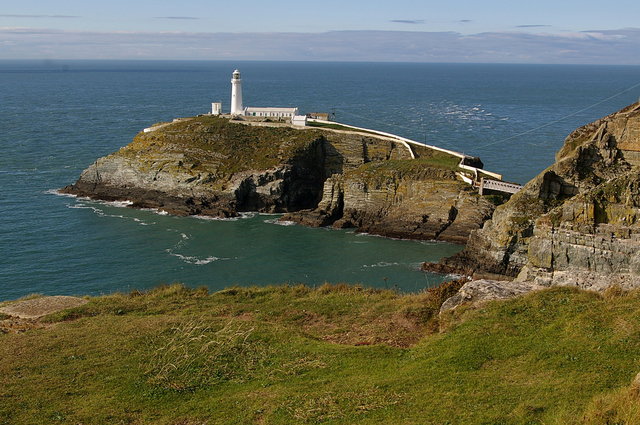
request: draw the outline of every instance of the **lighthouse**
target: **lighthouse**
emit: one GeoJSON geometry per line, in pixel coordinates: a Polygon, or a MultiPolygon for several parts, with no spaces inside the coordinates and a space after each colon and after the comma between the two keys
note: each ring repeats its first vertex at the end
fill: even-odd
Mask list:
{"type": "Polygon", "coordinates": [[[239,70],[237,69],[233,72],[231,82],[232,86],[231,99],[231,115],[244,115],[244,111],[242,97],[242,82],[239,70]]]}

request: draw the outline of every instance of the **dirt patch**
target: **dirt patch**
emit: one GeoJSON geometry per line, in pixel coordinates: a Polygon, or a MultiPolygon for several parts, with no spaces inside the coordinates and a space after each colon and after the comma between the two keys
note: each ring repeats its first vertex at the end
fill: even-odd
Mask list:
{"type": "Polygon", "coordinates": [[[81,298],[68,296],[44,296],[38,298],[21,301],[13,302],[5,306],[0,308],[0,313],[22,319],[36,319],[52,313],[82,305],[89,301],[81,298]]]}
{"type": "Polygon", "coordinates": [[[417,321],[406,317],[400,313],[378,318],[360,317],[349,323],[336,323],[323,316],[311,313],[305,318],[303,329],[309,334],[326,341],[338,344],[355,345],[369,345],[382,344],[390,346],[406,348],[413,345],[425,335],[425,327],[417,321]]]}
{"type": "Polygon", "coordinates": [[[0,320],[0,334],[13,333],[19,333],[34,329],[41,329],[50,326],[39,321],[34,319],[7,318],[9,319],[0,320]]]}

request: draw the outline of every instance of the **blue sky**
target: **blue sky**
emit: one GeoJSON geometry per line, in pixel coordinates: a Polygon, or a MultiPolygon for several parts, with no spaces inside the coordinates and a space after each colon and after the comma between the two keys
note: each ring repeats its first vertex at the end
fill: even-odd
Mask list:
{"type": "Polygon", "coordinates": [[[595,1],[591,0],[533,1],[471,0],[430,1],[408,0],[363,1],[327,0],[312,2],[279,1],[151,0],[64,0],[4,1],[0,13],[0,59],[21,58],[46,58],[237,59],[312,60],[402,60],[423,62],[444,61],[563,63],[640,63],[640,2],[628,0],[595,1]]]}

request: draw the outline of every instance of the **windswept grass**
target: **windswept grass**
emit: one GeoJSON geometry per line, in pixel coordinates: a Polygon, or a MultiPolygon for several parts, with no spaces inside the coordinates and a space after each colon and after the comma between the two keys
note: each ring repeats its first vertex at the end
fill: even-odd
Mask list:
{"type": "Polygon", "coordinates": [[[630,383],[640,368],[640,292],[611,291],[604,295],[563,288],[555,288],[508,301],[489,303],[478,309],[463,308],[438,319],[439,305],[462,283],[453,283],[419,294],[409,295],[345,285],[232,288],[209,295],[205,289],[189,289],[177,284],[148,291],[91,298],[88,304],[46,318],[45,328],[0,335],[0,424],[277,424],[614,424],[638,424],[638,388],[630,383]]]}

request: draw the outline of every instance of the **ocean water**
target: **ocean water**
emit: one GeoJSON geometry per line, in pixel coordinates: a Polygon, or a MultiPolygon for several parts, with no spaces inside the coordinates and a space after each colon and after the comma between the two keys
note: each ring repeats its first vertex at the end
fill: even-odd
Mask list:
{"type": "Polygon", "coordinates": [[[136,133],[155,122],[207,112],[211,102],[221,101],[228,110],[231,72],[238,67],[242,73],[245,106],[297,106],[304,112],[334,112],[337,121],[374,128],[481,157],[487,169],[504,174],[505,179],[523,183],[551,164],[565,136],[573,129],[638,100],[640,89],[626,90],[640,82],[640,66],[570,66],[357,63],[64,61],[0,61],[0,301],[32,293],[57,294],[97,294],[146,288],[179,280],[191,286],[206,285],[213,290],[236,284],[251,284],[347,282],[413,291],[438,283],[443,277],[418,272],[419,263],[455,253],[460,247],[444,243],[391,240],[342,230],[314,229],[276,224],[273,216],[250,214],[228,221],[173,217],[126,207],[55,195],[52,191],[73,182],[92,161],[129,143],[136,133]]]}

